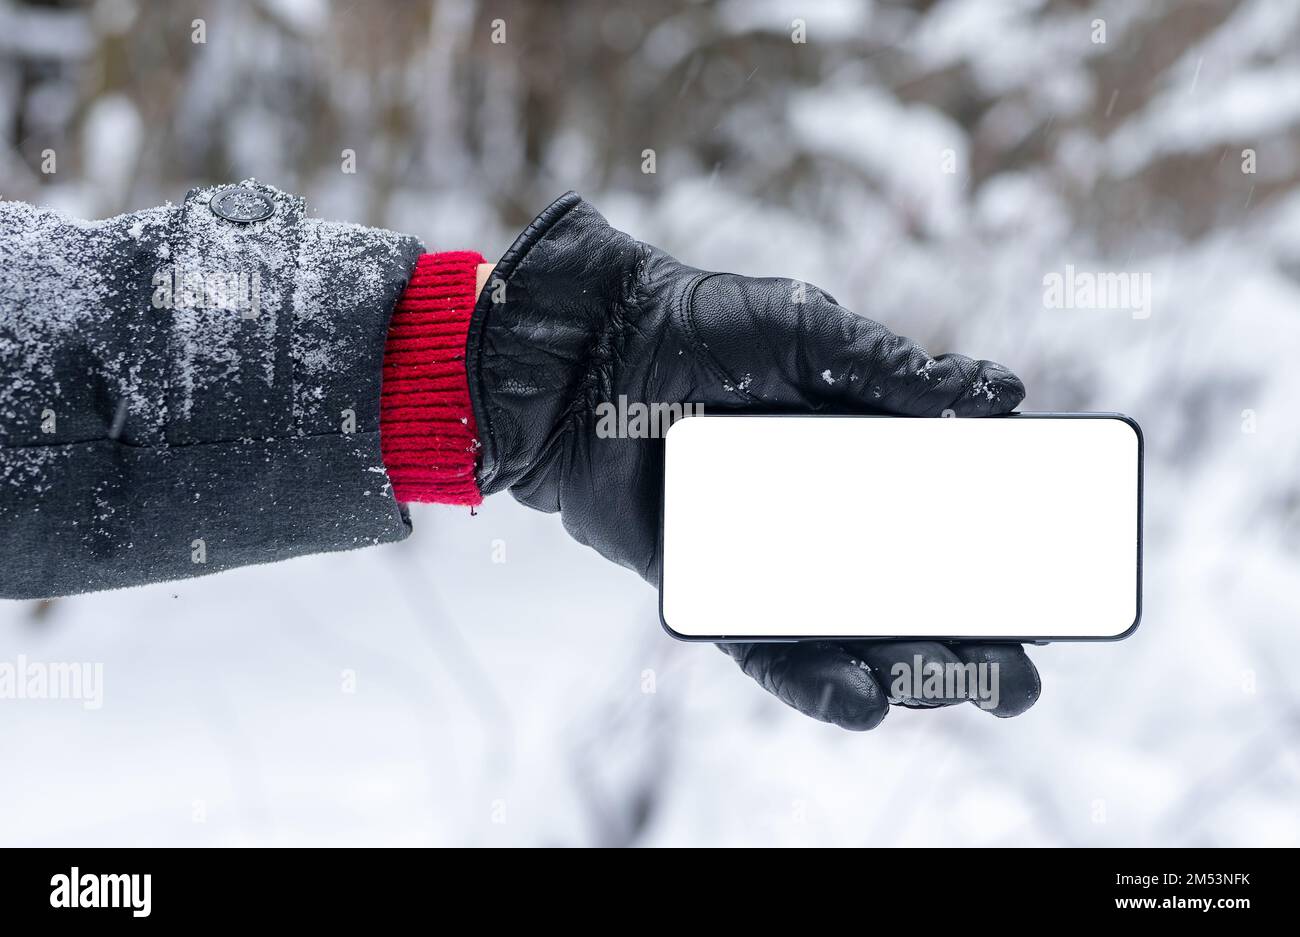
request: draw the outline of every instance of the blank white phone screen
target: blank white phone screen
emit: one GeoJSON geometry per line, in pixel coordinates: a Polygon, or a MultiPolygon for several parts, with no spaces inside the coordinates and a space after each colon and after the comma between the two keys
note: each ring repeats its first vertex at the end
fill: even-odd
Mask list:
{"type": "Polygon", "coordinates": [[[679,420],[666,435],[661,612],[667,628],[684,638],[916,637],[1055,639],[1119,637],[1131,629],[1138,619],[1141,449],[1137,428],[1116,415],[1081,417],[1037,415],[979,419],[956,418],[703,416],[679,420]]]}

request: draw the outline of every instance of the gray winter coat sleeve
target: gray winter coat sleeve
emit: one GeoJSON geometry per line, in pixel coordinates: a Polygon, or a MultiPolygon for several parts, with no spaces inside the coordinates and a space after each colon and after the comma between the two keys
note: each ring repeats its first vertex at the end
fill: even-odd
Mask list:
{"type": "Polygon", "coordinates": [[[393,497],[379,452],[379,396],[388,317],[423,247],[417,240],[391,232],[305,218],[303,200],[249,180],[239,186],[193,190],[182,203],[89,223],[20,203],[0,203],[0,598],[46,597],[188,577],[251,564],[402,539],[410,532],[408,519],[393,497]]]}

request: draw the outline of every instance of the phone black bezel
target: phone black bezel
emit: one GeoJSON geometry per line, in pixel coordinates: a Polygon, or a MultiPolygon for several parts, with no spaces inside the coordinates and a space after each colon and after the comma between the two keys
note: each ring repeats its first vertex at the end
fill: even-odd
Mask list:
{"type": "MultiPolygon", "coordinates": [[[[666,622],[663,609],[664,561],[664,507],[666,496],[667,432],[664,441],[664,469],[661,487],[658,546],[659,581],[658,586],[658,611],[660,623],[667,634],[677,640],[689,643],[792,643],[810,641],[862,641],[923,640],[944,642],[1015,643],[1045,644],[1063,642],[1113,642],[1126,639],[1136,631],[1142,619],[1143,599],[1144,435],[1139,423],[1128,415],[1115,412],[1075,412],[1031,411],[979,419],[1110,419],[1125,422],[1134,432],[1138,440],[1136,574],[1136,608],[1134,621],[1124,632],[1111,636],[999,636],[995,637],[911,634],[907,635],[749,636],[738,635],[690,636],[678,633],[666,622]]],[[[765,414],[733,411],[706,414],[710,416],[742,419],[753,416],[803,418],[820,418],[822,414],[773,413],[765,414]]],[[[879,414],[856,414],[834,413],[827,416],[869,419],[928,419],[924,417],[909,417],[879,414]]]]}

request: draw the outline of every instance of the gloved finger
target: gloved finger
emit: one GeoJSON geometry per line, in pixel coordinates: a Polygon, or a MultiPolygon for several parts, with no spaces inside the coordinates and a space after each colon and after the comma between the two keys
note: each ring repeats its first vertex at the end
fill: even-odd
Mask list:
{"type": "Polygon", "coordinates": [[[695,338],[700,352],[715,364],[721,384],[698,388],[698,399],[730,406],[740,401],[749,406],[805,409],[831,406],[912,416],[941,416],[948,409],[956,416],[981,416],[1008,413],[1022,401],[1025,389],[1019,378],[1002,365],[955,354],[931,356],[925,349],[876,322],[845,309],[820,289],[799,281],[718,274],[701,279],[693,294],[691,324],[705,311],[724,325],[695,338]]]}
{"type": "Polygon", "coordinates": [[[930,355],[922,346],[876,322],[836,306],[829,306],[808,317],[808,327],[823,332],[825,354],[802,374],[805,388],[831,401],[909,416],[942,416],[947,411],[961,418],[1011,413],[1026,394],[1022,381],[1006,367],[990,360],[976,360],[960,354],[930,355]]]}
{"type": "Polygon", "coordinates": [[[888,713],[888,700],[871,673],[840,646],[821,642],[721,644],[717,646],[734,659],[742,671],[783,702],[807,716],[853,731],[865,731],[876,727],[888,713]]]}
{"type": "Polygon", "coordinates": [[[843,646],[853,655],[867,664],[892,703],[910,708],[932,708],[948,706],[974,699],[979,686],[969,686],[964,674],[959,682],[954,667],[962,663],[947,645],[932,641],[882,641],[878,642],[846,642],[843,646]]]}
{"type": "Polygon", "coordinates": [[[965,664],[987,665],[989,686],[993,689],[992,705],[981,705],[995,716],[1006,718],[1019,715],[1034,705],[1041,693],[1041,679],[1034,664],[1019,644],[991,643],[958,643],[950,646],[951,651],[965,664]]]}

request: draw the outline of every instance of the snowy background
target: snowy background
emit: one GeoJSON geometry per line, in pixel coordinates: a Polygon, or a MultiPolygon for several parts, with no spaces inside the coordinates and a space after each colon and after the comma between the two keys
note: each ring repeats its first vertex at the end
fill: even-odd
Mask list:
{"type": "Polygon", "coordinates": [[[619,226],[697,266],[802,278],[930,347],[1004,360],[1026,379],[1025,409],[1123,410],[1142,422],[1147,440],[1146,614],[1130,641],[1033,649],[1045,690],[1027,716],[1001,722],[970,706],[934,713],[894,710],[877,732],[850,735],[787,711],[713,648],[675,644],[659,630],[653,590],[567,538],[558,520],[495,496],[479,510],[415,508],[416,535],[398,545],[51,603],[0,603],[0,658],[104,663],[104,708],[90,713],[73,701],[0,701],[0,844],[15,845],[188,844],[365,844],[1296,845],[1300,830],[1300,266],[1300,5],[1290,0],[983,0],[693,3],[103,2],[82,6],[0,0],[0,194],[96,218],[181,198],[191,185],[255,177],[305,195],[317,214],[420,234],[433,249],[474,248],[493,258],[552,196],[575,187],[619,226]],[[1150,273],[1154,291],[1149,319],[1122,309],[1045,309],[1043,276],[1078,269],[1150,273]],[[341,172],[343,150],[356,151],[357,173],[341,172]],[[506,43],[492,43],[493,19],[506,21],[506,43]],[[644,149],[655,149],[657,172],[642,173],[644,149]]]}

